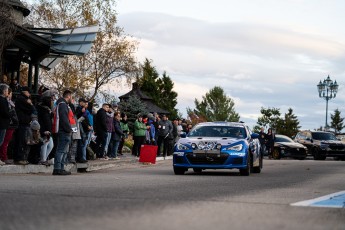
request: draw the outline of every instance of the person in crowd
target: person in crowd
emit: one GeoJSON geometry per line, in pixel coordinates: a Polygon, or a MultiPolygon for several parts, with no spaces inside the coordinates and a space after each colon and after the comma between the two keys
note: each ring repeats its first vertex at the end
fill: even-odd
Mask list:
{"type": "Polygon", "coordinates": [[[75,101],[73,97],[72,98],[70,104],[69,102],[69,107],[71,108],[74,118],[74,119],[76,122],[76,127],[75,132],[72,132],[71,141],[69,149],[67,156],[67,159],[66,164],[67,162],[73,164],[77,163],[76,162],[78,145],[78,144],[81,139],[82,139],[81,134],[82,136],[80,124],[80,120],[78,120],[76,114],[75,101]]]}
{"type": "Polygon", "coordinates": [[[88,107],[88,103],[85,99],[81,98],[80,98],[78,102],[79,102],[78,106],[76,110],[76,115],[78,120],[81,133],[81,139],[78,140],[78,145],[77,156],[76,161],[79,163],[84,163],[88,162],[86,158],[89,135],[91,128],[92,130],[91,125],[89,121],[89,116],[87,108],[88,107]]]}
{"type": "Polygon", "coordinates": [[[261,127],[259,134],[259,139],[258,137],[261,147],[260,151],[263,157],[263,154],[264,156],[266,141],[266,134],[264,130],[264,127],[261,127]]]}
{"type": "Polygon", "coordinates": [[[17,79],[12,79],[10,84],[9,86],[12,90],[12,92],[19,92],[20,88],[21,88],[19,83],[18,83],[17,79]]]}
{"type": "Polygon", "coordinates": [[[177,143],[177,141],[180,137],[183,131],[182,122],[182,121],[179,117],[178,120],[177,127],[178,137],[176,141],[177,143]]]}
{"type": "Polygon", "coordinates": [[[72,93],[69,89],[63,92],[63,97],[58,99],[56,103],[55,112],[54,110],[53,131],[55,133],[57,133],[57,145],[55,157],[54,162],[54,166],[53,175],[70,175],[71,173],[65,170],[64,167],[67,157],[68,152],[72,137],[72,133],[77,131],[77,122],[74,115],[72,110],[69,105],[72,101],[72,93]]]}
{"type": "Polygon", "coordinates": [[[146,132],[147,128],[146,126],[143,122],[143,118],[142,114],[138,114],[137,117],[137,118],[134,124],[134,137],[133,154],[137,157],[141,156],[140,155],[140,153],[141,145],[145,144],[146,132]]]}
{"type": "Polygon", "coordinates": [[[169,147],[169,139],[171,139],[173,130],[173,126],[171,122],[168,120],[167,115],[163,114],[162,117],[162,118],[158,123],[158,135],[157,146],[158,144],[157,156],[161,156],[160,152],[162,144],[163,144],[163,156],[166,157],[168,153],[169,147]]]}
{"type": "Polygon", "coordinates": [[[48,157],[54,146],[54,144],[52,136],[52,122],[53,114],[52,110],[53,102],[53,98],[49,96],[44,96],[46,97],[42,97],[41,102],[37,104],[37,109],[38,121],[40,125],[40,129],[41,137],[43,141],[40,151],[40,160],[39,164],[48,165],[46,166],[50,165],[48,162],[48,157]]]}
{"type": "Polygon", "coordinates": [[[114,127],[114,131],[112,132],[111,143],[111,149],[110,154],[109,154],[111,159],[119,159],[117,156],[118,149],[121,139],[124,134],[121,128],[120,122],[121,118],[121,116],[120,112],[115,112],[114,115],[113,123],[114,127]]]}
{"type": "Polygon", "coordinates": [[[274,146],[274,142],[275,138],[274,133],[273,134],[272,128],[269,128],[265,137],[266,141],[266,147],[268,154],[270,160],[272,157],[274,146]]]}
{"type": "Polygon", "coordinates": [[[27,158],[28,160],[28,155],[30,151],[30,146],[27,144],[26,139],[27,132],[30,128],[30,124],[32,120],[32,115],[37,113],[32,101],[29,87],[22,87],[20,95],[17,96],[15,103],[15,109],[18,117],[19,125],[14,135],[14,142],[15,140],[13,159],[15,164],[24,165],[28,164],[27,158]]]}
{"type": "Polygon", "coordinates": [[[114,131],[114,111],[111,106],[110,107],[107,113],[106,112],[107,117],[106,115],[107,132],[106,136],[107,136],[106,140],[105,151],[105,158],[108,159],[109,159],[110,153],[110,145],[112,134],[114,131]]]}
{"type": "Polygon", "coordinates": [[[159,113],[154,112],[153,114],[154,118],[154,122],[153,122],[155,129],[155,145],[157,145],[158,137],[158,124],[160,120],[161,120],[159,115],[157,114],[159,113]]]}
{"type": "MultiPolygon", "coordinates": [[[[1,110],[0,117],[0,147],[1,145],[1,148],[4,143],[5,138],[8,127],[9,129],[10,123],[10,112],[8,100],[8,94],[9,86],[6,84],[0,84],[0,112],[1,110]]],[[[2,165],[6,163],[0,160],[0,165],[2,165]]]]}
{"type": "Polygon", "coordinates": [[[7,164],[11,164],[11,162],[8,158],[7,151],[8,153],[8,147],[11,140],[14,132],[18,127],[18,118],[15,109],[15,105],[13,101],[12,100],[12,89],[10,88],[8,88],[8,96],[7,98],[9,106],[10,122],[8,129],[6,130],[6,134],[3,143],[0,148],[0,161],[2,161],[6,163],[7,164]]]}
{"type": "Polygon", "coordinates": [[[193,124],[187,124],[186,130],[186,134],[188,134],[191,130],[193,126],[191,125],[193,124]]]}
{"type": "Polygon", "coordinates": [[[94,120],[93,107],[93,103],[91,102],[86,102],[85,106],[86,110],[85,110],[88,120],[90,126],[88,127],[89,129],[88,135],[86,141],[85,146],[84,146],[87,150],[86,152],[93,149],[88,148],[91,142],[94,131],[94,120]]]}
{"type": "Polygon", "coordinates": [[[99,110],[98,110],[94,120],[95,124],[95,133],[97,137],[96,140],[97,152],[96,150],[97,158],[100,159],[105,160],[105,150],[107,139],[107,121],[106,123],[107,115],[108,110],[109,112],[110,105],[106,103],[105,102],[99,110]]]}
{"type": "Polygon", "coordinates": [[[147,119],[146,126],[150,127],[147,129],[146,136],[146,143],[150,144],[151,145],[156,145],[156,131],[154,123],[155,123],[155,116],[154,118],[153,114],[149,113],[147,117],[147,119]]]}
{"type": "Polygon", "coordinates": [[[125,141],[128,138],[129,130],[127,118],[127,115],[125,113],[121,113],[121,119],[120,123],[121,129],[123,132],[123,136],[122,134],[121,140],[119,144],[119,148],[118,151],[119,155],[123,155],[123,148],[125,141]]]}
{"type": "Polygon", "coordinates": [[[175,144],[178,140],[179,139],[178,132],[178,120],[180,119],[176,118],[175,118],[172,123],[173,129],[169,139],[169,147],[167,155],[169,156],[173,154],[173,149],[175,144]]]}

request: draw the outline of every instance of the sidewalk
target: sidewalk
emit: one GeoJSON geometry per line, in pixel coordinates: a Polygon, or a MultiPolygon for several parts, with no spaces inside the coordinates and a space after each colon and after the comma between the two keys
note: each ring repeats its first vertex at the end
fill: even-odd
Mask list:
{"type": "MultiPolygon", "coordinates": [[[[126,164],[144,164],[140,162],[139,163],[139,159],[129,154],[128,155],[120,156],[120,159],[116,160],[91,160],[86,163],[68,164],[64,167],[67,171],[71,171],[72,173],[83,172],[88,172],[105,169],[109,168],[122,166],[126,164]]],[[[29,174],[46,173],[51,174],[53,171],[53,165],[49,166],[28,164],[30,165],[4,165],[0,166],[0,174],[29,174]]],[[[163,157],[157,157],[155,162],[164,160],[164,159],[163,157]]],[[[165,160],[172,160],[172,156],[167,156],[165,160]]]]}

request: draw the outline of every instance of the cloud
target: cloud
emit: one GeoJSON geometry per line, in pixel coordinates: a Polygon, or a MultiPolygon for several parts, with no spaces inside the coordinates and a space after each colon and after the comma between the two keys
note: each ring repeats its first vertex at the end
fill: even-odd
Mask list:
{"type": "MultiPolygon", "coordinates": [[[[126,32],[140,40],[140,46],[138,52],[139,59],[150,58],[161,74],[165,70],[175,84],[174,90],[178,93],[178,109],[184,114],[187,107],[194,107],[194,98],[200,98],[214,86],[221,86],[227,94],[234,99],[236,112],[240,113],[241,118],[254,127],[262,107],[270,107],[281,108],[281,114],[286,113],[288,108],[293,108],[294,112],[298,117],[303,128],[313,129],[324,125],[325,113],[325,101],[319,98],[316,86],[319,81],[331,74],[332,79],[338,79],[339,89],[344,87],[345,72],[343,66],[345,59],[345,48],[343,40],[336,37],[322,36],[314,31],[305,28],[302,24],[296,27],[269,24],[261,22],[238,22],[218,23],[157,13],[144,13],[138,12],[119,15],[119,24],[124,27],[126,32]]],[[[344,91],[339,90],[337,97],[329,105],[329,113],[333,112],[340,102],[345,100],[344,91]]]]}

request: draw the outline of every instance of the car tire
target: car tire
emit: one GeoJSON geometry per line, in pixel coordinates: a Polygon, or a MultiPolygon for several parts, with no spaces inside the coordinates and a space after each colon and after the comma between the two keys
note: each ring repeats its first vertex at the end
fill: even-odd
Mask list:
{"type": "Polygon", "coordinates": [[[313,151],[314,160],[325,160],[326,158],[326,156],[321,155],[318,149],[316,148],[314,148],[313,151]]]}
{"type": "Polygon", "coordinates": [[[193,168],[193,171],[196,173],[201,173],[202,171],[202,169],[198,168],[193,168]]]}
{"type": "Polygon", "coordinates": [[[181,167],[173,167],[175,175],[184,175],[185,171],[186,171],[185,168],[181,167]]]}
{"type": "Polygon", "coordinates": [[[279,149],[275,148],[274,149],[272,155],[273,159],[279,159],[277,160],[281,159],[281,155],[279,151],[279,149]]]}
{"type": "Polygon", "coordinates": [[[260,153],[259,166],[255,167],[253,167],[253,173],[261,173],[261,169],[263,168],[263,158],[261,154],[260,153]]]}
{"type": "Polygon", "coordinates": [[[251,157],[249,152],[247,155],[247,164],[245,169],[240,169],[239,172],[240,170],[240,175],[243,176],[249,176],[251,171],[251,157]]]}

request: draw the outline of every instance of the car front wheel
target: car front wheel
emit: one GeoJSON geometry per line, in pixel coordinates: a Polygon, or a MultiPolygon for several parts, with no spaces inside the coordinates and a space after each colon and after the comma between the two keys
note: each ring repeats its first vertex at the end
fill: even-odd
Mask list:
{"type": "Polygon", "coordinates": [[[175,175],[184,175],[185,171],[186,171],[185,168],[179,167],[175,167],[174,165],[174,169],[173,167],[175,175]]]}
{"type": "Polygon", "coordinates": [[[315,148],[314,147],[313,152],[314,160],[325,160],[326,158],[326,156],[321,155],[319,149],[315,148]]]}
{"type": "Polygon", "coordinates": [[[251,171],[251,160],[250,153],[248,153],[247,156],[247,164],[245,169],[240,169],[240,175],[245,176],[249,176],[251,171]]]}

